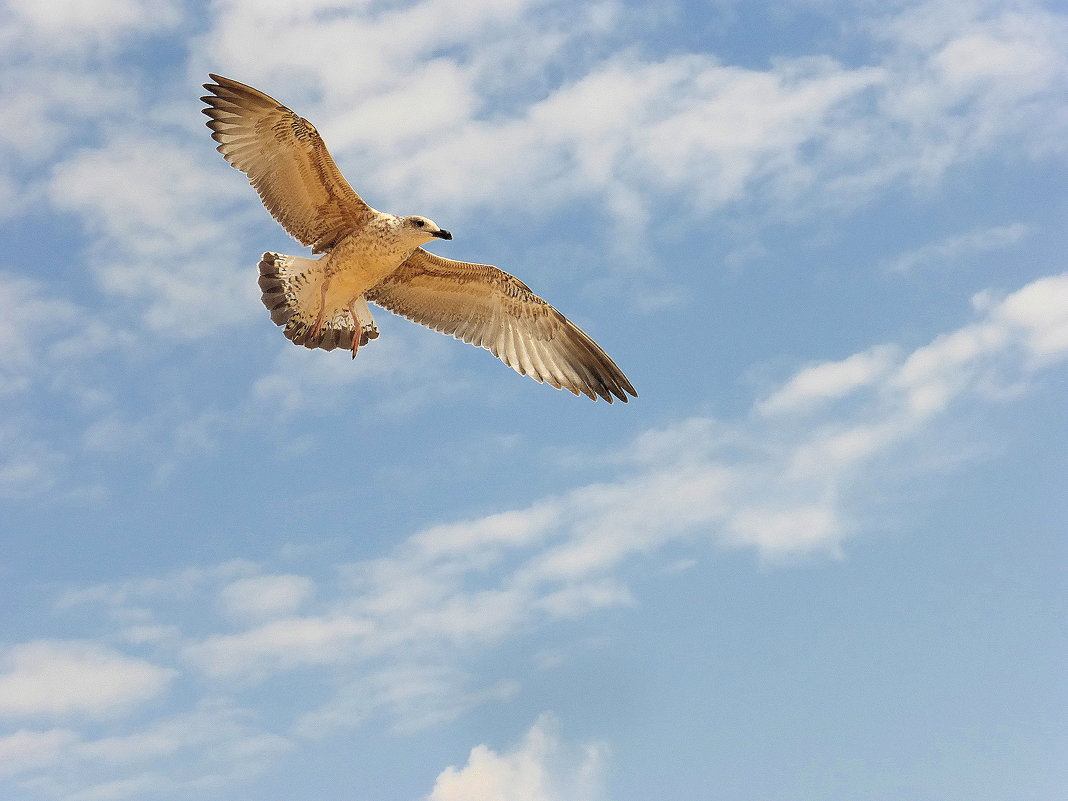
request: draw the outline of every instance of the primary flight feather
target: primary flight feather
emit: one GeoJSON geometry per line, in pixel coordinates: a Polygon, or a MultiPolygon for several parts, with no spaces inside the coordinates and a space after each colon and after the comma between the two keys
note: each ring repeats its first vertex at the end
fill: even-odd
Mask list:
{"type": "Polygon", "coordinates": [[[294,344],[331,350],[341,346],[356,355],[359,348],[378,335],[367,301],[428,327],[486,349],[522,375],[595,399],[626,401],[637,394],[621,370],[591,338],[516,278],[493,266],[455,261],[432,254],[419,247],[435,238],[452,239],[452,235],[425,217],[392,215],[374,210],[348,185],[313,125],[274,99],[246,85],[212,74],[204,111],[221,155],[233,166],[245,173],[269,212],[294,238],[320,256],[317,260],[265,252],[259,265],[262,299],[273,320],[294,344]]]}

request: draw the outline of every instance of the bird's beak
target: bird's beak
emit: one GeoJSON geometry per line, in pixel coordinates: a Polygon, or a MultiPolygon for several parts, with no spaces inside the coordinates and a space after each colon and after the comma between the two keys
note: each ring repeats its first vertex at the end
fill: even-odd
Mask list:
{"type": "Polygon", "coordinates": [[[432,233],[432,236],[443,239],[447,240],[451,240],[453,238],[451,233],[448,230],[443,229],[432,233]]]}

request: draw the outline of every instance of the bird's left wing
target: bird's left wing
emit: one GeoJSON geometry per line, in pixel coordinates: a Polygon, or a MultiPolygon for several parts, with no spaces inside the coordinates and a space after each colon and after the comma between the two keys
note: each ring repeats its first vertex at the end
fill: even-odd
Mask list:
{"type": "Polygon", "coordinates": [[[586,334],[516,278],[493,266],[447,260],[419,248],[393,273],[366,293],[367,300],[416,322],[488,350],[519,373],[560,388],[612,403],[615,398],[627,403],[629,395],[638,397],[631,384],[607,354],[586,334]]]}
{"type": "Polygon", "coordinates": [[[345,180],[313,125],[266,94],[233,80],[212,74],[215,83],[203,86],[213,93],[200,99],[209,106],[202,111],[211,118],[207,124],[218,144],[217,150],[235,167],[246,173],[268,211],[295,238],[315,252],[324,252],[352,230],[363,225],[373,212],[345,180]]]}

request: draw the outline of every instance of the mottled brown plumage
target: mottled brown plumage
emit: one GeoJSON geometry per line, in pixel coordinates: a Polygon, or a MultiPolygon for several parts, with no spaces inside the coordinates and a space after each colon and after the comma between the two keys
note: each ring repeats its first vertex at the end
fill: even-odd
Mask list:
{"type": "Polygon", "coordinates": [[[265,94],[230,79],[211,74],[214,84],[205,84],[208,125],[224,159],[246,174],[269,212],[293,237],[323,257],[315,260],[266,252],[259,266],[263,302],[291,342],[311,348],[350,348],[355,358],[358,348],[379,335],[365,301],[370,301],[404,317],[488,350],[522,375],[595,399],[626,401],[637,393],[616,365],[593,340],[519,280],[493,266],[448,260],[418,247],[434,238],[451,239],[451,234],[424,217],[399,217],[377,211],[366,204],[344,179],[313,125],[265,94]]]}
{"type": "Polygon", "coordinates": [[[246,173],[268,211],[296,239],[316,253],[327,252],[353,229],[365,225],[374,212],[347,183],[313,125],[270,97],[246,85],[212,74],[215,84],[204,84],[213,94],[200,98],[210,106],[202,111],[211,118],[207,124],[219,145],[216,149],[236,168],[246,173]]]}

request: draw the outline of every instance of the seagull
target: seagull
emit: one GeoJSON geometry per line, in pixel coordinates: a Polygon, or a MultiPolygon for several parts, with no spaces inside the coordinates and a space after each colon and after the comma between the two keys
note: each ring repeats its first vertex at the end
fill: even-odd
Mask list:
{"type": "Polygon", "coordinates": [[[379,336],[368,302],[423,325],[489,351],[514,370],[541,383],[612,403],[638,394],[611,358],[584,332],[515,277],[493,266],[452,260],[431,253],[420,247],[435,239],[452,240],[452,234],[424,216],[398,216],[373,209],[348,185],[313,124],[266,94],[231,79],[209,73],[212,82],[203,86],[210,94],[201,98],[218,151],[233,167],[245,173],[268,211],[292,237],[321,257],[314,259],[265,252],[258,266],[262,301],[289,341],[308,348],[357,350],[379,336]]]}

